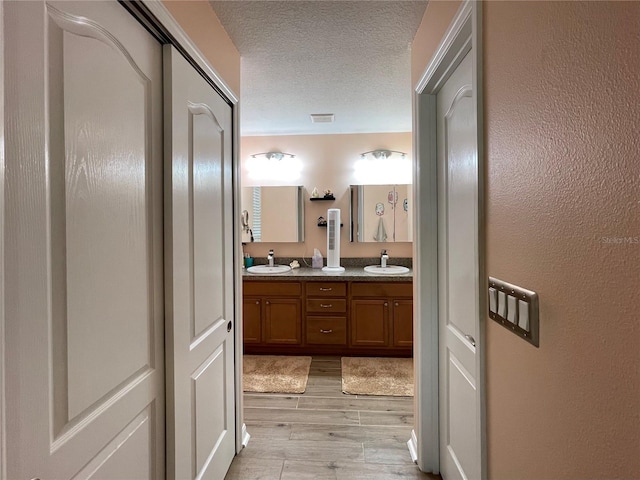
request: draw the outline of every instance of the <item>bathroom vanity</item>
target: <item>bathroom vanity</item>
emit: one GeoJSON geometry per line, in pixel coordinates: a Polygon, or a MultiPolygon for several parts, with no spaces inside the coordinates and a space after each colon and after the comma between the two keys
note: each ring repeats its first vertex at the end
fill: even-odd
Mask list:
{"type": "Polygon", "coordinates": [[[243,325],[245,353],[381,356],[411,356],[413,324],[412,274],[383,277],[364,273],[361,268],[348,269],[342,274],[333,276],[308,268],[301,268],[285,274],[264,276],[245,274],[243,278],[243,325]]]}

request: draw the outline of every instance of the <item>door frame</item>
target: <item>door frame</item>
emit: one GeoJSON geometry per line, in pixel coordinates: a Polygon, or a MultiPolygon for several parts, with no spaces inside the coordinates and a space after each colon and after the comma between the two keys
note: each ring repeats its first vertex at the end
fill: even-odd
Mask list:
{"type": "Polygon", "coordinates": [[[416,407],[414,426],[408,445],[412,458],[422,471],[440,473],[439,402],[439,364],[438,247],[438,211],[436,94],[468,52],[471,52],[473,61],[472,83],[476,124],[476,138],[478,157],[478,233],[479,299],[478,310],[480,321],[479,337],[476,342],[480,358],[479,386],[481,399],[480,413],[482,478],[486,478],[486,428],[485,321],[487,285],[485,259],[485,179],[483,128],[482,47],[482,1],[466,0],[460,7],[415,88],[413,115],[415,161],[413,167],[414,197],[414,223],[417,227],[414,232],[414,262],[416,274],[414,280],[414,323],[415,403],[416,407]]]}
{"type": "MultiPolygon", "coordinates": [[[[4,221],[5,203],[4,205],[5,185],[5,154],[4,147],[5,143],[4,134],[4,94],[4,28],[0,28],[0,285],[5,286],[4,263],[4,240],[5,234],[4,221]]],[[[4,347],[5,343],[5,319],[4,286],[0,290],[0,480],[6,480],[7,476],[6,447],[5,402],[5,367],[6,363],[4,347]]],[[[0,25],[4,25],[4,2],[0,2],[0,25]]]]}

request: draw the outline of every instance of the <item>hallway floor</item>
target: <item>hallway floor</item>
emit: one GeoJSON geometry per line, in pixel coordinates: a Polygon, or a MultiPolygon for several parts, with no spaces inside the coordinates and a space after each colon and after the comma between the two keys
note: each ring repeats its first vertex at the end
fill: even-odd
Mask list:
{"type": "Polygon", "coordinates": [[[340,357],[313,357],[306,392],[299,395],[246,393],[244,397],[244,417],[251,439],[248,446],[234,460],[225,480],[357,480],[436,479],[441,477],[422,473],[411,460],[406,443],[409,438],[413,423],[413,398],[401,397],[369,397],[346,395],[341,392],[340,357]]]}

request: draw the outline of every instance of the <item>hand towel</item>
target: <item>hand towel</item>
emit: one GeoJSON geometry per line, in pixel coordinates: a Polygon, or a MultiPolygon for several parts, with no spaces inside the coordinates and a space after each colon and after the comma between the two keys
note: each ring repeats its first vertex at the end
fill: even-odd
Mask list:
{"type": "Polygon", "coordinates": [[[384,224],[383,217],[380,217],[379,220],[378,224],[377,233],[374,237],[374,239],[378,242],[385,242],[387,238],[386,230],[384,224]]]}

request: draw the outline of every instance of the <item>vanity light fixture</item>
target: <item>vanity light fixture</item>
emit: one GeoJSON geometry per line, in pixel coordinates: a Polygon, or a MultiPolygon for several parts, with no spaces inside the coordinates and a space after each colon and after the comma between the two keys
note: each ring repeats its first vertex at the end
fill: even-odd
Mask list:
{"type": "Polygon", "coordinates": [[[381,149],[371,151],[362,153],[359,157],[363,160],[367,159],[367,157],[371,158],[372,157],[377,160],[384,160],[389,159],[392,155],[396,154],[400,155],[400,158],[403,159],[405,158],[407,154],[403,152],[391,150],[381,149]]]}
{"type": "Polygon", "coordinates": [[[252,158],[263,158],[270,161],[271,160],[280,161],[285,158],[289,158],[291,159],[295,158],[295,155],[282,152],[273,151],[267,152],[259,153],[251,155],[252,158]]]}

